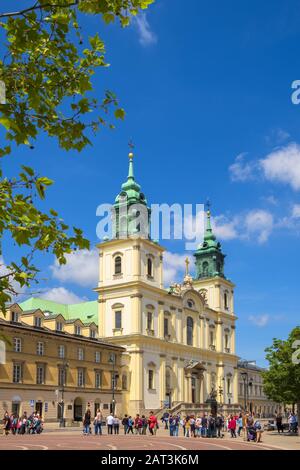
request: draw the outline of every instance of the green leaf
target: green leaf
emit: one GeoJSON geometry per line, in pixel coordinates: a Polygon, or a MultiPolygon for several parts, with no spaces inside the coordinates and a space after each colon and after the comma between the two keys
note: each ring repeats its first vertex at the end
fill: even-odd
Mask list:
{"type": "Polygon", "coordinates": [[[125,112],[123,108],[119,108],[115,110],[115,114],[114,112],[116,118],[121,119],[123,120],[125,117],[125,112]]]}

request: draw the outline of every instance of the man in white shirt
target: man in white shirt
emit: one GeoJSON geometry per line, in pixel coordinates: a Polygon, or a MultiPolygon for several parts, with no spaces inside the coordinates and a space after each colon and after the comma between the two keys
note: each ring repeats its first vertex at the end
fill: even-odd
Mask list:
{"type": "Polygon", "coordinates": [[[110,415],[108,415],[106,419],[108,430],[108,434],[113,434],[113,430],[114,418],[111,413],[110,415]]]}

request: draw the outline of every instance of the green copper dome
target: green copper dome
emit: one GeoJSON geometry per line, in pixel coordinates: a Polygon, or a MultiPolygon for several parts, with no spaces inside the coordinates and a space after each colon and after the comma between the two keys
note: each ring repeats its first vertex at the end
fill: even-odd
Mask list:
{"type": "Polygon", "coordinates": [[[113,238],[125,237],[139,234],[144,237],[144,229],[147,231],[147,238],[149,238],[150,230],[150,216],[151,212],[147,205],[147,201],[144,194],[141,191],[141,187],[135,180],[133,166],[133,153],[129,152],[129,167],[127,179],[121,186],[121,191],[116,197],[114,206],[115,212],[115,216],[113,219],[113,238]],[[144,222],[137,227],[134,220],[140,215],[144,216],[144,222]]]}
{"type": "Polygon", "coordinates": [[[218,276],[224,277],[224,260],[225,256],[222,252],[220,242],[217,241],[216,237],[213,232],[211,225],[211,215],[209,209],[206,214],[206,227],[203,242],[199,246],[194,255],[196,259],[195,263],[196,267],[196,277],[197,279],[209,277],[218,276]]]}

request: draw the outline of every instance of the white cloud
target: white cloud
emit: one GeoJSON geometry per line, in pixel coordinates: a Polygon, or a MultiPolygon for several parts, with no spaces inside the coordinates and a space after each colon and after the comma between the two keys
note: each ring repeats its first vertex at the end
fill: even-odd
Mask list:
{"type": "Polygon", "coordinates": [[[300,190],[300,146],[295,143],[290,143],[289,145],[276,149],[259,162],[262,170],[266,179],[270,181],[275,181],[288,184],[295,190],[300,190]]]}
{"type": "Polygon", "coordinates": [[[99,258],[97,249],[89,250],[85,249],[83,250],[79,250],[66,255],[67,263],[64,265],[60,265],[56,260],[50,268],[52,272],[53,277],[63,282],[70,282],[85,287],[96,287],[98,280],[99,265],[98,264],[99,258]]]}
{"type": "Polygon", "coordinates": [[[294,204],[292,210],[292,218],[296,219],[300,218],[300,204],[294,204]]]}
{"type": "Polygon", "coordinates": [[[246,238],[256,237],[259,243],[263,243],[267,241],[273,229],[274,225],[273,215],[269,211],[258,209],[257,210],[253,210],[246,214],[245,221],[244,220],[245,234],[246,238]]]}
{"type": "Polygon", "coordinates": [[[164,281],[165,285],[169,285],[173,282],[179,281],[183,280],[185,269],[185,260],[188,256],[190,263],[190,271],[192,270],[191,266],[192,262],[192,257],[186,254],[179,254],[168,252],[164,253],[164,281]]]}
{"type": "Polygon", "coordinates": [[[245,162],[245,158],[246,154],[245,153],[241,153],[236,157],[235,162],[231,165],[229,166],[229,170],[230,176],[232,181],[245,181],[249,180],[254,179],[255,176],[254,173],[256,165],[254,162],[245,162]]]}
{"type": "Polygon", "coordinates": [[[135,17],[133,17],[133,21],[137,29],[139,37],[139,42],[144,46],[145,46],[157,43],[157,37],[153,31],[152,31],[146,16],[146,13],[143,12],[141,13],[135,17]]]}
{"type": "Polygon", "coordinates": [[[263,327],[267,325],[269,323],[270,319],[270,315],[266,314],[261,314],[263,315],[255,315],[257,316],[251,315],[247,318],[250,322],[259,327],[263,327]]]}
{"type": "Polygon", "coordinates": [[[223,240],[230,240],[238,238],[239,236],[237,229],[238,222],[236,217],[232,220],[228,220],[227,216],[221,215],[213,218],[212,219],[212,227],[215,234],[218,239],[223,240]]]}
{"type": "Polygon", "coordinates": [[[277,145],[282,144],[282,143],[290,138],[290,134],[286,131],[280,128],[278,128],[272,130],[269,135],[267,135],[265,139],[267,143],[273,145],[277,145]]]}
{"type": "Polygon", "coordinates": [[[84,302],[87,299],[82,299],[72,292],[68,290],[63,287],[58,287],[47,290],[38,296],[41,298],[47,300],[55,301],[56,302],[66,304],[72,304],[84,302]]]}
{"type": "MultiPolygon", "coordinates": [[[[11,276],[10,279],[10,283],[12,288],[17,294],[14,296],[12,296],[12,301],[17,301],[17,300],[19,297],[19,295],[23,294],[26,289],[26,286],[21,287],[19,283],[14,280],[13,276],[11,276]]],[[[4,276],[8,274],[9,274],[10,270],[8,269],[4,259],[1,255],[0,258],[0,276],[4,276]]]]}

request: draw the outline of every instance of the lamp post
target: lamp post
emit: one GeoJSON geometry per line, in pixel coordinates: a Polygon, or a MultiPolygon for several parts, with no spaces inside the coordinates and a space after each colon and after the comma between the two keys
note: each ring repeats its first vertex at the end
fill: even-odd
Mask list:
{"type": "Polygon", "coordinates": [[[62,385],[61,392],[61,410],[60,427],[65,427],[64,410],[64,390],[66,383],[67,369],[69,366],[68,362],[65,359],[63,362],[62,368],[63,374],[62,373],[62,378],[61,387],[62,385]]]}
{"type": "Polygon", "coordinates": [[[113,369],[112,374],[112,414],[114,417],[115,411],[115,404],[116,406],[115,397],[115,382],[118,377],[119,376],[115,374],[115,355],[113,352],[110,356],[109,363],[112,364],[113,369]]]}
{"type": "Polygon", "coordinates": [[[246,412],[247,408],[247,393],[246,382],[248,387],[248,373],[246,372],[242,372],[241,375],[242,378],[244,383],[244,409],[246,412]]]}

